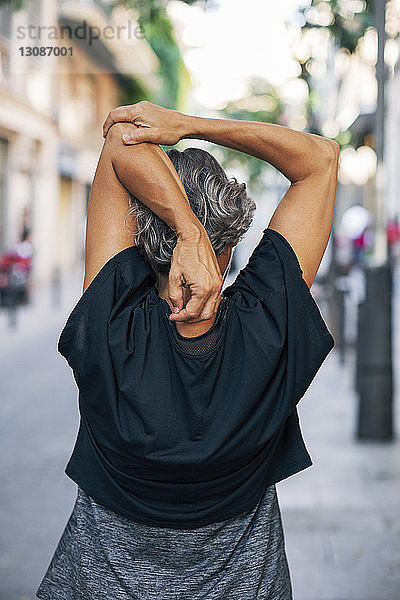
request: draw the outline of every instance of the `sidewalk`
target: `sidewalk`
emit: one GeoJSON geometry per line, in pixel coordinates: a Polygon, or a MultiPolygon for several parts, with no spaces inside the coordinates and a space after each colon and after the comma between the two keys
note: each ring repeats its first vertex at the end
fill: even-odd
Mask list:
{"type": "Polygon", "coordinates": [[[358,398],[353,389],[355,356],[352,350],[347,351],[344,368],[340,367],[338,354],[333,350],[298,406],[303,435],[314,464],[309,468],[277,485],[286,538],[287,555],[292,576],[294,600],[400,600],[400,412],[398,408],[400,384],[400,312],[399,271],[397,270],[395,283],[393,352],[394,382],[394,440],[390,442],[377,442],[357,441],[355,437],[358,398]]]}
{"type": "Polygon", "coordinates": [[[29,304],[17,307],[16,328],[9,327],[9,316],[8,309],[0,306],[0,357],[5,353],[13,350],[41,335],[42,330],[52,329],[61,333],[62,327],[73,307],[80,297],[83,280],[82,268],[78,267],[63,278],[60,290],[60,304],[53,304],[53,293],[50,285],[37,286],[32,290],[29,304]]]}

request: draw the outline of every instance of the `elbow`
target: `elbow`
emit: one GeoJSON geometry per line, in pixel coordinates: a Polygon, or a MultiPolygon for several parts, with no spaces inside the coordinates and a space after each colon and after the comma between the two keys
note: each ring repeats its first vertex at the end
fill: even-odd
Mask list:
{"type": "MultiPolygon", "coordinates": [[[[299,178],[298,181],[320,174],[324,175],[328,172],[337,169],[340,155],[340,145],[334,140],[313,134],[309,134],[311,137],[311,146],[308,153],[307,168],[305,168],[302,177],[299,178]]],[[[296,183],[296,181],[292,181],[292,183],[296,183]]]]}
{"type": "Polygon", "coordinates": [[[339,160],[340,152],[340,146],[335,140],[328,138],[321,138],[321,152],[319,155],[319,161],[323,164],[328,166],[330,165],[335,166],[339,160]]]}
{"type": "Polygon", "coordinates": [[[145,164],[148,164],[156,152],[156,144],[149,142],[143,142],[128,145],[123,142],[122,138],[122,134],[126,132],[131,133],[137,129],[136,125],[125,122],[119,122],[112,125],[109,130],[105,139],[103,150],[110,159],[115,172],[118,176],[129,168],[130,172],[143,169],[145,164]]]}
{"type": "Polygon", "coordinates": [[[137,152],[143,152],[145,148],[147,151],[156,145],[145,141],[127,145],[123,142],[122,135],[125,133],[134,134],[138,128],[135,124],[128,122],[115,122],[110,128],[105,139],[105,145],[112,149],[113,151],[117,151],[120,149],[126,149],[128,148],[137,152]]]}
{"type": "Polygon", "coordinates": [[[317,148],[314,151],[313,158],[310,164],[310,169],[312,176],[319,173],[325,174],[330,171],[338,169],[338,163],[340,155],[340,145],[335,141],[329,138],[325,138],[321,136],[318,136],[317,148]]]}

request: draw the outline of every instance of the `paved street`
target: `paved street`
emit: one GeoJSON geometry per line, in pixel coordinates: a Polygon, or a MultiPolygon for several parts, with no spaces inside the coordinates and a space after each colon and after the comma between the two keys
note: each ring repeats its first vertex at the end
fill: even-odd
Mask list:
{"type": "MultiPolygon", "coordinates": [[[[349,353],[343,370],[333,350],[299,406],[303,435],[315,465],[277,485],[285,532],[287,553],[293,582],[294,600],[400,600],[400,442],[378,443],[356,442],[354,435],[357,400],[352,389],[354,355],[349,353]]],[[[81,281],[78,272],[65,287],[62,306],[52,308],[48,289],[34,295],[35,305],[24,308],[19,316],[20,328],[15,332],[8,331],[6,315],[0,311],[2,389],[0,409],[0,470],[2,485],[0,491],[0,600],[32,600],[72,509],[77,487],[63,472],[72,450],[78,426],[77,391],[68,365],[56,350],[57,339],[67,315],[80,293],[81,281]]],[[[399,363],[399,346],[400,302],[397,301],[395,359],[399,363]]],[[[400,431],[398,403],[400,397],[398,380],[396,380],[395,433],[400,431]]],[[[399,299],[399,277],[397,272],[396,288],[399,299]]]]}
{"type": "MultiPolygon", "coordinates": [[[[299,414],[306,443],[314,463],[310,468],[277,485],[286,536],[287,555],[291,569],[295,600],[400,600],[400,444],[398,439],[390,443],[355,442],[355,432],[357,400],[352,390],[352,356],[344,373],[338,365],[337,355],[328,357],[324,368],[300,404],[299,414]]],[[[400,431],[397,403],[396,432],[400,431]]]]}
{"type": "Polygon", "coordinates": [[[34,306],[23,307],[18,315],[18,330],[9,331],[7,315],[0,310],[0,325],[1,339],[0,356],[2,376],[1,381],[0,428],[0,464],[2,485],[0,489],[0,524],[1,536],[0,559],[0,600],[30,600],[35,597],[33,593],[42,576],[71,510],[75,495],[75,484],[62,472],[72,449],[78,425],[77,392],[69,367],[56,350],[58,336],[68,312],[80,290],[79,278],[75,277],[67,286],[62,307],[52,308],[49,290],[41,290],[33,295],[34,306]]]}

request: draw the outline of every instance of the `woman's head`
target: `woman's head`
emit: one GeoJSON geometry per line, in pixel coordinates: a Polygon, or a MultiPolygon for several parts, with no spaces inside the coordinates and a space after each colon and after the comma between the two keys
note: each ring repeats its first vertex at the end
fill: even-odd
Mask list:
{"type": "MultiPolygon", "coordinates": [[[[245,183],[239,184],[235,178],[228,179],[224,170],[210,153],[200,148],[188,148],[183,151],[172,148],[166,152],[183,184],[193,211],[206,230],[217,257],[229,247],[235,246],[244,236],[251,224],[256,206],[254,202],[247,194],[245,183]]],[[[177,237],[173,230],[158,216],[137,199],[131,196],[129,214],[136,216],[137,228],[135,242],[157,274],[167,274],[170,268],[171,260],[177,237]]]]}

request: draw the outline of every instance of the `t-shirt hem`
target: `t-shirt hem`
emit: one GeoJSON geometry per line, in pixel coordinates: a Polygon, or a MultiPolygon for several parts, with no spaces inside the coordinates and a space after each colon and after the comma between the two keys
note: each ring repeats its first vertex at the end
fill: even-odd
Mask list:
{"type": "Polygon", "coordinates": [[[138,515],[133,518],[131,512],[123,509],[116,503],[111,501],[95,491],[87,480],[83,477],[78,475],[67,465],[65,472],[69,478],[73,480],[82,490],[96,502],[131,521],[150,526],[163,528],[184,529],[194,530],[215,523],[219,523],[235,519],[253,510],[266,492],[267,488],[307,468],[313,464],[310,458],[306,462],[296,461],[285,464],[283,468],[273,472],[273,476],[265,481],[262,488],[252,500],[242,505],[234,511],[226,511],[226,514],[216,518],[205,518],[196,520],[196,522],[186,520],[181,520],[177,521],[168,519],[148,518],[138,515]]]}
{"type": "Polygon", "coordinates": [[[302,471],[309,467],[313,465],[313,462],[309,456],[305,461],[294,461],[286,464],[280,469],[274,471],[272,477],[268,480],[269,484],[274,484],[302,471]]]}
{"type": "Polygon", "coordinates": [[[237,518],[242,514],[250,512],[257,504],[265,492],[268,486],[264,486],[262,492],[249,502],[242,505],[233,512],[226,511],[226,514],[218,518],[210,518],[196,519],[196,521],[180,520],[178,521],[166,519],[159,519],[155,517],[147,518],[137,514],[133,519],[131,512],[125,510],[115,503],[97,493],[85,479],[70,470],[67,465],[65,472],[69,478],[73,480],[82,490],[96,502],[131,521],[154,527],[180,529],[195,529],[216,523],[228,521],[237,518]]]}

